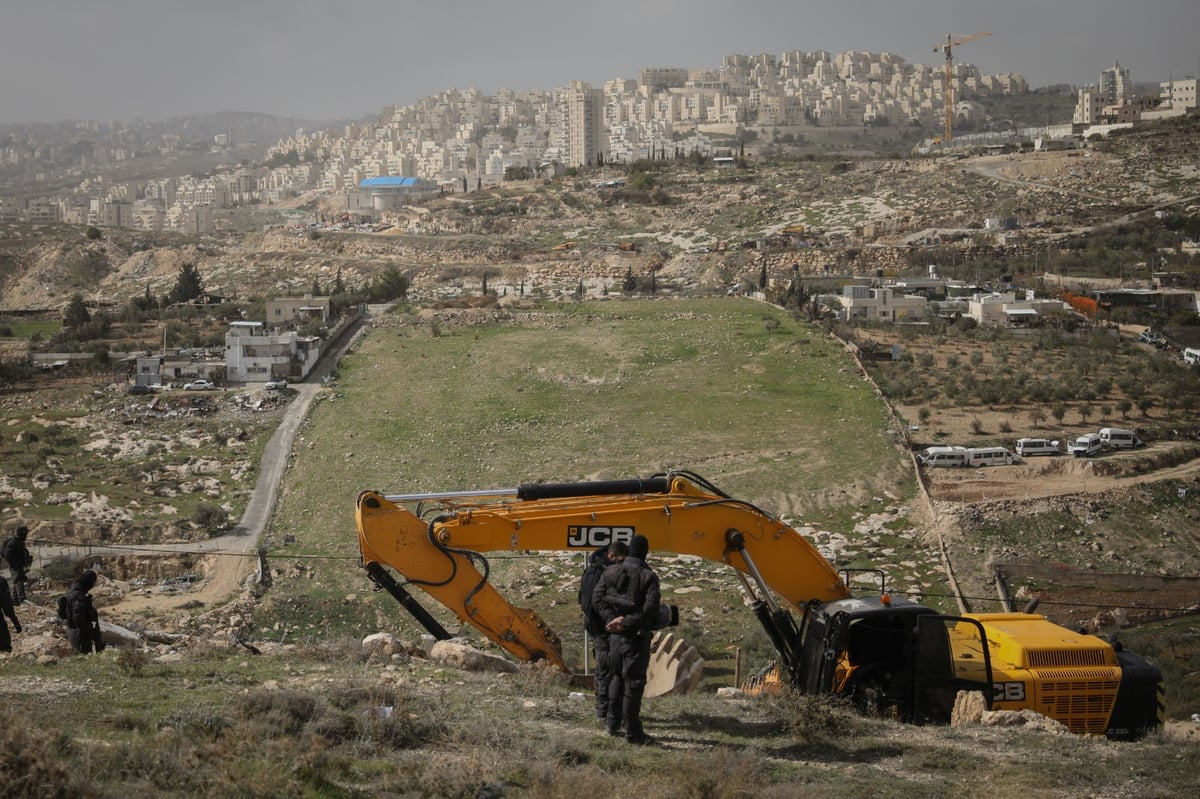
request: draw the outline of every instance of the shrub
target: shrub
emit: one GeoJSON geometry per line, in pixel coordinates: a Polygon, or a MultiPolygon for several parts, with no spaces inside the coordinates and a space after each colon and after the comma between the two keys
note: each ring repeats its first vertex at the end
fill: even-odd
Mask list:
{"type": "Polygon", "coordinates": [[[41,732],[29,724],[29,719],[18,719],[8,711],[0,709],[0,773],[3,777],[3,795],[12,797],[59,796],[89,797],[98,795],[86,781],[86,770],[78,769],[74,775],[62,756],[62,742],[50,734],[41,732]]]}
{"type": "Polygon", "coordinates": [[[219,506],[209,503],[201,503],[192,514],[190,518],[191,522],[211,533],[220,531],[227,524],[229,516],[227,511],[219,506]]]}

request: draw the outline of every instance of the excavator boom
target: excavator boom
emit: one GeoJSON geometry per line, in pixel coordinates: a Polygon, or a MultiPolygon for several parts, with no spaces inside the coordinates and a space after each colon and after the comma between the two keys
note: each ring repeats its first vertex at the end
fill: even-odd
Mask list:
{"type": "Polygon", "coordinates": [[[521,660],[549,662],[565,670],[559,639],[533,610],[512,607],[488,582],[488,565],[481,553],[499,551],[590,551],[616,540],[628,541],[636,534],[646,535],[653,551],[686,554],[728,564],[760,587],[761,598],[770,604],[769,585],[795,610],[809,603],[848,598],[849,591],[839,575],[809,542],[784,522],[750,504],[729,497],[695,477],[677,474],[647,479],[559,484],[530,484],[508,489],[429,494],[391,495],[368,491],[358,496],[357,519],[363,565],[378,583],[381,565],[387,565],[521,660]]]}

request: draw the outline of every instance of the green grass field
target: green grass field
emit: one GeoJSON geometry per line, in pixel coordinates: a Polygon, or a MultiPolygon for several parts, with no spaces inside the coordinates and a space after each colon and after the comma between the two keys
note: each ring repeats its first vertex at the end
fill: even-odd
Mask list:
{"type": "MultiPolygon", "coordinates": [[[[315,404],[299,440],[272,525],[272,557],[281,564],[294,557],[303,581],[281,581],[260,607],[260,623],[273,627],[287,621],[285,609],[303,603],[309,615],[299,630],[352,625],[345,632],[371,632],[355,626],[378,616],[401,632],[410,632],[393,601],[384,595],[374,612],[341,599],[371,586],[358,566],[353,502],[362,489],[409,493],[516,487],[520,483],[648,476],[675,467],[697,472],[727,492],[799,523],[851,527],[855,517],[912,492],[912,477],[902,452],[893,446],[888,411],[835,341],[775,309],[745,300],[600,302],[522,314],[507,322],[477,327],[421,324],[397,316],[372,331],[344,361],[337,389],[315,404]]],[[[574,605],[554,596],[544,598],[566,612],[574,605]]]]}

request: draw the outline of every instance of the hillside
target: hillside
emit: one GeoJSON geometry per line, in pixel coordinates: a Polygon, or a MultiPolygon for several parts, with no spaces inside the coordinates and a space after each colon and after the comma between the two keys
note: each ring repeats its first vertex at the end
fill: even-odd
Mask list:
{"type": "MultiPolygon", "coordinates": [[[[1142,743],[1117,745],[1042,729],[913,728],[794,698],[763,702],[722,698],[740,656],[756,666],[771,654],[730,573],[663,554],[656,564],[686,616],[680,631],[708,662],[703,693],[653,703],[646,724],[665,746],[637,754],[599,734],[573,685],[533,668],[507,674],[470,672],[424,653],[420,628],[359,569],[352,506],[358,490],[433,491],[639,475],[686,467],[795,524],[839,567],[887,569],[892,590],[950,612],[957,608],[940,550],[974,609],[997,610],[995,565],[1007,568],[1015,598],[1043,597],[1042,612],[1063,623],[1085,623],[1108,607],[1194,612],[1200,502],[1191,385],[1167,355],[1127,340],[1042,333],[1008,339],[952,327],[896,339],[914,354],[899,376],[882,363],[857,363],[831,327],[730,292],[789,275],[892,272],[936,258],[949,272],[1029,264],[983,235],[982,217],[1015,213],[1042,252],[1162,204],[1195,215],[1194,126],[1168,136],[1129,134],[1085,155],[1018,155],[967,161],[818,161],[761,165],[749,170],[674,169],[655,174],[660,196],[595,188],[590,180],[505,187],[401,211],[379,233],[307,227],[193,241],[106,230],[98,241],[75,229],[4,228],[5,308],[55,309],[76,291],[118,306],[144,292],[166,293],[182,263],[198,263],[209,289],[243,300],[343,278],[356,285],[393,266],[412,276],[409,302],[374,315],[371,328],[341,365],[338,382],[320,387],[291,454],[264,544],[265,582],[248,581],[255,559],[189,551],[237,519],[260,468],[258,456],[289,403],[254,388],[195,396],[128,397],[95,380],[2,393],[5,529],[19,517],[37,521],[35,536],[69,546],[66,562],[46,563],[14,655],[0,660],[5,712],[0,770],[70,794],[377,795],[473,796],[482,784],[510,779],[509,797],[634,789],[653,796],[958,795],[967,782],[983,796],[1185,795],[1197,739],[1188,722],[1200,695],[1194,614],[1120,630],[1127,647],[1152,657],[1168,677],[1170,728],[1142,743]],[[1090,399],[1067,397],[1055,436],[1119,420],[1155,433],[1145,452],[935,476],[914,470],[911,449],[933,443],[996,443],[1051,423],[1033,394],[989,398],[972,390],[1024,369],[1097,381],[1098,364],[1117,365],[1131,376],[1090,399]],[[86,661],[68,656],[47,608],[73,564],[99,561],[101,612],[135,642],[86,661]],[[395,651],[367,653],[360,639],[381,629],[397,636],[395,651]],[[653,275],[657,297],[624,298],[625,279],[653,275]],[[172,542],[184,555],[148,556],[139,546],[172,542]],[[101,542],[130,548],[120,558],[90,553],[101,542]],[[1154,398],[1140,413],[1120,404],[1140,393],[1154,398]],[[485,280],[495,299],[477,301],[485,280]]],[[[580,559],[522,555],[494,560],[493,582],[510,598],[538,607],[578,663],[583,644],[573,597],[580,559]]]]}
{"type": "MultiPolygon", "coordinates": [[[[100,241],[86,240],[82,230],[41,226],[0,226],[0,265],[6,308],[60,309],[76,291],[119,304],[148,290],[156,297],[168,291],[182,262],[197,265],[209,289],[243,301],[331,284],[339,270],[348,286],[360,285],[392,264],[410,272],[418,298],[450,292],[490,269],[494,275],[520,272],[546,291],[573,291],[581,278],[595,292],[615,286],[628,273],[658,271],[682,286],[724,287],[740,280],[755,281],[764,258],[773,277],[785,278],[795,263],[805,275],[893,272],[937,262],[951,273],[970,260],[998,259],[1034,266],[1033,252],[1047,252],[1087,230],[1161,208],[1183,213],[1200,198],[1200,180],[1192,155],[1200,141],[1200,125],[1186,119],[1113,138],[1082,151],[1018,154],[973,159],[783,160],[752,164],[750,169],[652,166],[643,178],[616,189],[593,185],[605,172],[550,182],[518,181],[386,214],[377,234],[342,229],[339,225],[275,228],[261,234],[208,236],[200,240],[110,229],[100,241]],[[1000,239],[982,229],[988,217],[1014,218],[1023,228],[1000,239]],[[621,242],[638,252],[615,251],[621,242]]],[[[308,218],[336,217],[336,197],[324,209],[313,196],[308,218]]],[[[264,219],[279,220],[279,211],[263,211],[264,219]]]]}

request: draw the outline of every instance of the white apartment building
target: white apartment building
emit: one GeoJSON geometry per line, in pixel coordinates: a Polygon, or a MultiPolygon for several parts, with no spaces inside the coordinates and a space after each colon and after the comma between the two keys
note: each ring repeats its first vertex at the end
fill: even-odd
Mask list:
{"type": "Polygon", "coordinates": [[[582,81],[572,81],[566,94],[568,129],[568,166],[594,166],[607,156],[607,140],[603,125],[604,96],[602,91],[592,88],[590,84],[582,81]]]}
{"type": "Polygon", "coordinates": [[[1103,105],[1122,105],[1132,99],[1134,93],[1129,68],[1120,66],[1119,62],[1115,62],[1113,66],[1102,71],[1098,90],[1103,100],[1103,105]]]}

